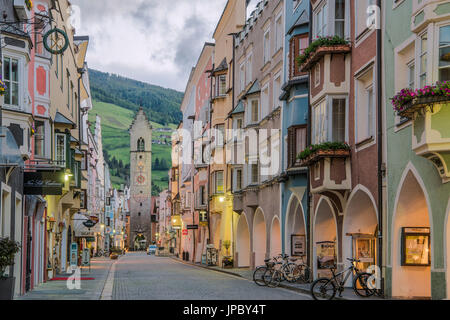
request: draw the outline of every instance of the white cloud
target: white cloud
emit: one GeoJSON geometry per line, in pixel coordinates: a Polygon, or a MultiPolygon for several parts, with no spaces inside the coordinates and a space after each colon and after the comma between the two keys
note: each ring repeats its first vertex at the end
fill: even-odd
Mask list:
{"type": "Polygon", "coordinates": [[[72,0],[73,5],[81,7],[81,23],[76,35],[90,35],[90,41],[87,60],[89,67],[103,71],[120,74],[124,76],[162,86],[183,91],[191,69],[195,64],[204,42],[211,41],[212,34],[226,3],[226,0],[113,0],[72,0]]]}

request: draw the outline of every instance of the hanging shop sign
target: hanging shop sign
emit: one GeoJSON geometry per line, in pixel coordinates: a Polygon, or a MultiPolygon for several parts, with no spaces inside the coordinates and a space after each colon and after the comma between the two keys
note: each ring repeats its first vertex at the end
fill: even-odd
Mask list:
{"type": "Polygon", "coordinates": [[[187,229],[183,229],[182,231],[182,235],[186,236],[187,234],[188,236],[188,230],[187,229]]]}
{"type": "Polygon", "coordinates": [[[95,222],[89,219],[89,220],[84,221],[83,224],[83,225],[89,229],[95,226],[96,224],[95,222]]]}
{"type": "Polygon", "coordinates": [[[402,266],[431,266],[430,236],[430,227],[402,227],[402,266]]]}
{"type": "Polygon", "coordinates": [[[179,230],[182,228],[182,222],[181,215],[175,215],[171,217],[171,223],[172,229],[179,230]]]}
{"type": "Polygon", "coordinates": [[[306,239],[304,235],[291,235],[291,255],[294,256],[304,256],[306,253],[306,239]]]}
{"type": "Polygon", "coordinates": [[[62,191],[64,183],[64,174],[62,171],[56,172],[51,172],[42,171],[38,172],[24,172],[24,195],[62,195],[62,191]]]}
{"type": "Polygon", "coordinates": [[[198,229],[198,225],[187,225],[187,229],[195,229],[193,230],[198,229]]]}
{"type": "Polygon", "coordinates": [[[43,43],[46,50],[51,53],[57,55],[64,53],[67,49],[69,45],[69,39],[67,35],[63,30],[57,28],[53,28],[55,29],[50,30],[44,35],[43,39],[43,43]]]}
{"type": "Polygon", "coordinates": [[[200,211],[199,214],[199,225],[203,227],[207,227],[208,225],[208,219],[207,212],[205,211],[200,211]]]}

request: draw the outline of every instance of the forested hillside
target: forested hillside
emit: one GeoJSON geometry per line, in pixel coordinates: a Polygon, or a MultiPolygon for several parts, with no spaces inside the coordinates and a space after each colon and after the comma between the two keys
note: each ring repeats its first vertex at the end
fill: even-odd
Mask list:
{"type": "Polygon", "coordinates": [[[140,105],[142,106],[152,121],[165,126],[171,123],[177,123],[183,118],[179,108],[183,95],[182,93],[171,89],[168,89],[123,77],[118,75],[106,73],[91,69],[89,69],[89,73],[92,98],[98,101],[114,104],[132,111],[137,111],[140,105]]]}

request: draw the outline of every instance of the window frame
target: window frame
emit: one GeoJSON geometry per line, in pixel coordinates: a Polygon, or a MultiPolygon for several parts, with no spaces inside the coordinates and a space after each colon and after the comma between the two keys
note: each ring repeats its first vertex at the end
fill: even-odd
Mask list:
{"type": "Polygon", "coordinates": [[[55,156],[55,161],[57,165],[58,166],[62,167],[66,167],[67,159],[67,135],[63,133],[55,133],[55,148],[54,152],[55,156]],[[63,160],[59,160],[58,155],[59,157],[58,148],[58,137],[61,136],[65,139],[64,140],[63,147],[64,145],[63,152],[63,160]]]}
{"type": "Polygon", "coordinates": [[[39,158],[45,158],[46,154],[45,142],[46,130],[46,122],[43,120],[35,120],[35,125],[36,131],[34,137],[35,141],[34,142],[34,155],[39,158]],[[37,150],[37,140],[42,141],[43,143],[41,147],[42,154],[38,153],[37,150]],[[38,127],[41,128],[41,126],[43,130],[42,134],[38,133],[38,127]],[[38,125],[38,123],[43,125],[42,126],[38,125]],[[39,136],[43,136],[41,137],[39,139],[39,136]]]}
{"type": "MultiPolygon", "coordinates": [[[[20,55],[9,52],[4,52],[2,59],[2,70],[3,80],[5,83],[9,82],[13,82],[17,84],[18,90],[17,105],[15,105],[6,100],[6,91],[4,97],[4,105],[10,108],[23,110],[24,108],[22,103],[25,92],[25,72],[24,57],[20,55]],[[5,58],[10,59],[10,68],[9,72],[11,77],[12,71],[12,60],[17,60],[18,68],[17,73],[18,81],[5,80],[5,75],[4,68],[5,66],[5,58]]],[[[12,85],[7,85],[8,88],[6,90],[10,91],[10,98],[12,103],[12,85]]]]}
{"type": "MultiPolygon", "coordinates": [[[[444,22],[436,25],[436,39],[437,43],[436,47],[437,53],[434,55],[437,55],[436,63],[437,65],[437,75],[436,77],[438,81],[447,81],[445,80],[441,80],[440,77],[440,71],[443,69],[448,69],[450,73],[450,65],[448,66],[441,67],[439,66],[440,58],[439,59],[441,47],[442,48],[450,48],[450,44],[447,45],[442,47],[440,45],[440,32],[442,28],[446,27],[450,28],[450,23],[447,21],[444,22]]],[[[446,80],[449,81],[450,79],[446,80]]]]}
{"type": "Polygon", "coordinates": [[[263,51],[264,49],[263,56],[263,65],[264,65],[269,62],[271,58],[271,54],[270,37],[270,27],[269,27],[264,31],[263,38],[263,51]]]}

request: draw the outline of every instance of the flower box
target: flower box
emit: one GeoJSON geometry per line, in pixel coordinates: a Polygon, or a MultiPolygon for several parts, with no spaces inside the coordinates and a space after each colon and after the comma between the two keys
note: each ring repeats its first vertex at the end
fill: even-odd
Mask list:
{"type": "Polygon", "coordinates": [[[350,156],[350,150],[346,150],[342,149],[343,150],[318,150],[316,151],[305,159],[301,161],[301,165],[304,166],[308,166],[318,161],[323,158],[346,158],[350,156]]]}
{"type": "Polygon", "coordinates": [[[414,115],[415,112],[426,107],[428,107],[432,108],[434,104],[436,104],[450,101],[450,97],[448,96],[426,96],[424,97],[420,97],[416,98],[408,103],[404,105],[403,109],[400,111],[398,111],[398,115],[402,117],[406,117],[410,119],[412,119],[414,115]]]}
{"type": "Polygon", "coordinates": [[[308,72],[314,65],[318,60],[327,54],[336,54],[347,53],[351,52],[351,46],[349,45],[335,45],[331,46],[324,46],[320,47],[313,53],[310,56],[304,63],[300,65],[300,71],[303,72],[308,72]]]}

